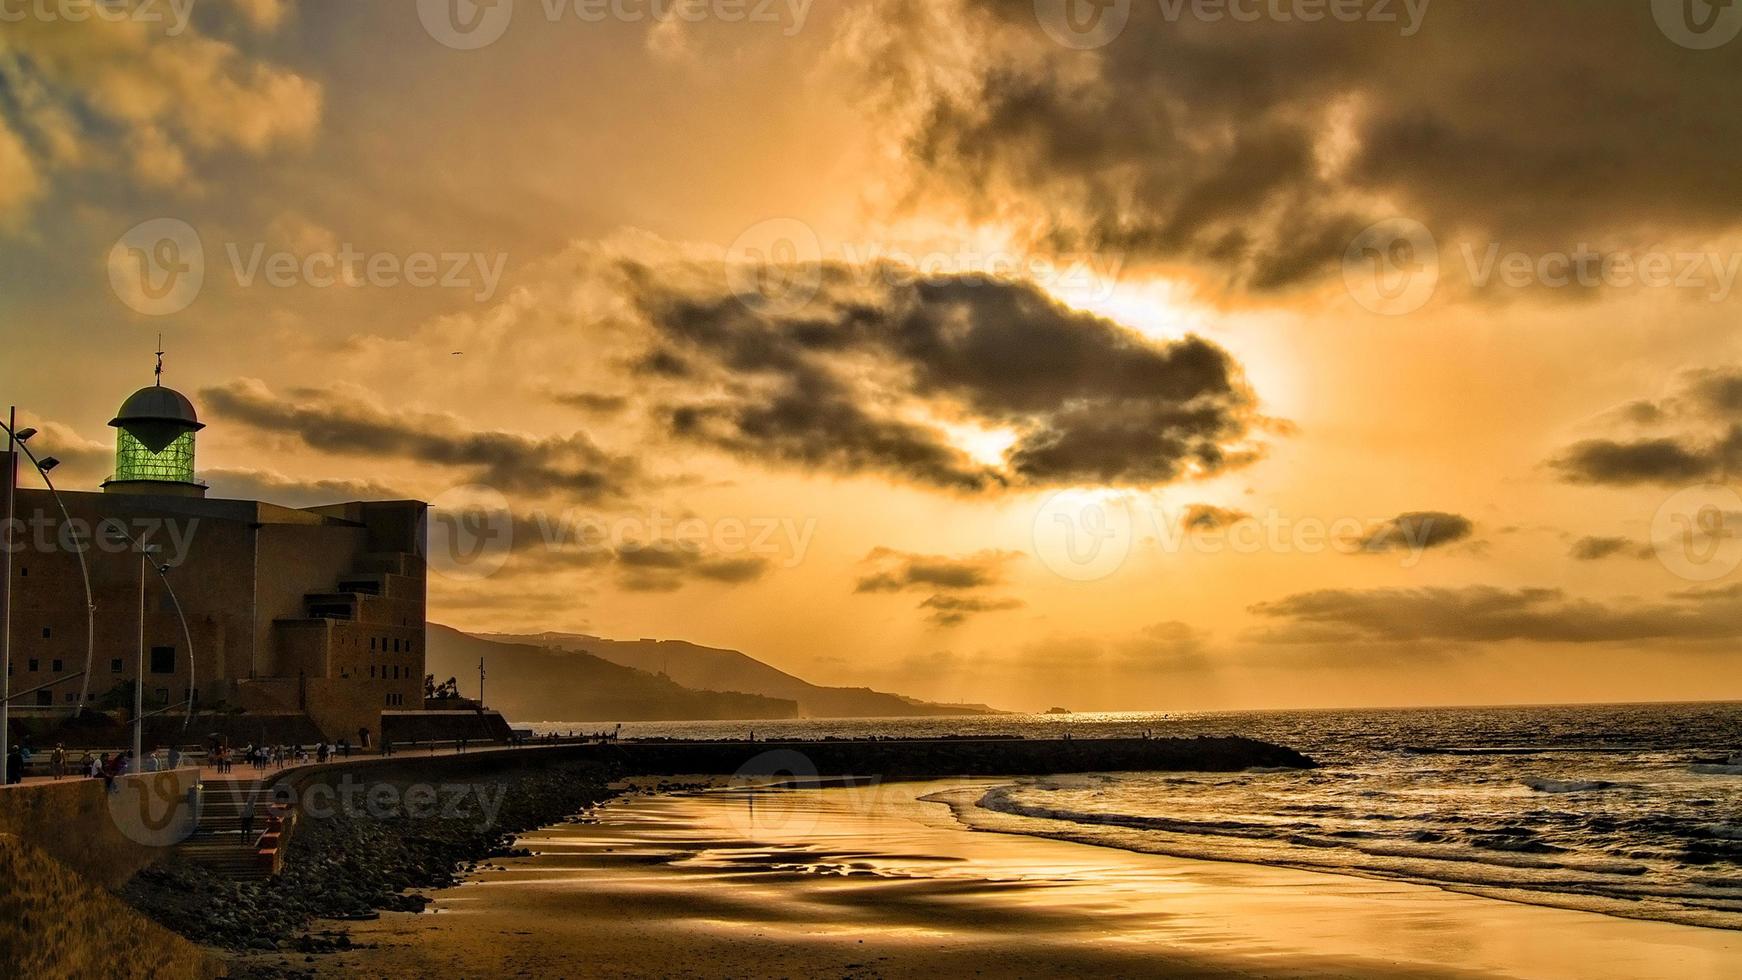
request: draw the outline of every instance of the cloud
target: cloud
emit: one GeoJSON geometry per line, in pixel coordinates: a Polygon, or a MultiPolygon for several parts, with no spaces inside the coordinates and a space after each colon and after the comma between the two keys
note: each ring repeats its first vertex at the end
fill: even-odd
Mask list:
{"type": "Polygon", "coordinates": [[[921,602],[921,608],[931,610],[930,622],[941,627],[949,627],[962,624],[970,617],[981,613],[1012,610],[1020,608],[1025,604],[1020,600],[1009,598],[986,598],[956,595],[936,594],[921,602]]]}
{"type": "Polygon", "coordinates": [[[969,219],[996,223],[1060,249],[1109,251],[1202,265],[1233,286],[1262,291],[1307,281],[1334,269],[1358,228],[1400,212],[1441,231],[1562,248],[1635,232],[1650,241],[1736,226],[1742,211],[1742,120],[1726,103],[1738,74],[1726,59],[1692,57],[1665,42],[1648,6],[1553,0],[1523,4],[1422,4],[1426,22],[1411,24],[1403,3],[1391,5],[1396,21],[1304,23],[1265,17],[1240,24],[1167,17],[1156,3],[1131,3],[1129,23],[1116,39],[1093,51],[1055,44],[1040,28],[1033,5],[995,0],[911,0],[868,5],[849,21],[836,48],[860,80],[875,121],[912,165],[910,199],[932,212],[953,205],[969,219]],[[1541,44],[1577,26],[1579,44],[1541,44]],[[1684,164],[1675,180],[1662,176],[1665,158],[1684,164]]]}
{"type": "Polygon", "coordinates": [[[1455,543],[1469,538],[1474,532],[1474,523],[1462,515],[1444,512],[1427,511],[1406,513],[1371,527],[1359,542],[1362,552],[1377,553],[1391,551],[1419,551],[1455,543]]]}
{"type": "Polygon", "coordinates": [[[630,402],[628,396],[614,395],[607,395],[589,392],[578,392],[574,393],[559,393],[552,396],[558,403],[589,413],[603,415],[616,414],[629,406],[630,402]]]}
{"type": "Polygon", "coordinates": [[[1206,504],[1193,504],[1188,506],[1181,520],[1181,527],[1189,531],[1208,531],[1221,530],[1243,521],[1253,519],[1249,512],[1206,504]]]}
{"type": "Polygon", "coordinates": [[[763,462],[845,473],[877,472],[958,491],[1073,485],[1151,486],[1223,472],[1251,461],[1259,452],[1247,439],[1257,419],[1254,399],[1236,362],[1224,350],[1196,336],[1169,342],[1151,341],[1111,321],[1065,307],[1032,283],[961,276],[915,281],[876,266],[820,265],[818,293],[805,307],[787,313],[752,307],[727,290],[725,274],[687,278],[639,264],[629,269],[630,290],[655,337],[638,361],[669,435],[763,462]],[[969,456],[949,435],[950,424],[1014,433],[1013,442],[996,463],[969,456]]]}
{"type": "Polygon", "coordinates": [[[990,550],[964,556],[921,555],[879,547],[869,553],[861,563],[866,569],[855,586],[855,593],[888,593],[910,591],[933,591],[918,607],[930,611],[929,621],[939,627],[958,626],[977,614],[1017,609],[1025,604],[1014,598],[984,594],[984,590],[1003,584],[1007,564],[1024,557],[1018,552],[990,550]]]}
{"type": "Polygon", "coordinates": [[[625,545],[617,549],[615,557],[619,573],[618,584],[629,592],[675,592],[696,579],[734,585],[757,580],[765,574],[770,564],[767,559],[756,556],[727,557],[711,554],[697,545],[666,542],[655,542],[645,544],[625,545]]]}
{"type": "Polygon", "coordinates": [[[873,550],[861,561],[870,568],[858,581],[855,592],[890,592],[917,589],[967,590],[1002,584],[1006,565],[1022,556],[1019,552],[987,551],[960,557],[913,554],[880,547],[873,550]]]}
{"type": "Polygon", "coordinates": [[[1673,485],[1721,481],[1742,473],[1742,368],[1728,367],[1684,373],[1678,390],[1662,402],[1638,401],[1623,407],[1619,414],[1632,424],[1680,426],[1680,432],[1637,438],[1594,438],[1574,443],[1548,462],[1565,483],[1614,486],[1673,485]]]}
{"type": "Polygon", "coordinates": [[[1507,589],[1489,586],[1441,588],[1312,591],[1249,607],[1252,614],[1281,623],[1258,633],[1260,642],[1283,644],[1422,643],[1485,643],[1511,641],[1580,644],[1637,641],[1710,641],[1742,637],[1742,599],[1719,595],[1697,602],[1682,594],[1666,602],[1615,601],[1610,603],[1567,597],[1561,590],[1544,588],[1507,589]]]}
{"type": "Polygon", "coordinates": [[[324,453],[392,457],[465,472],[467,479],[506,492],[561,493],[588,500],[619,496],[642,479],[636,461],[604,452],[582,433],[557,437],[541,437],[509,432],[468,430],[452,415],[387,411],[363,401],[360,393],[327,389],[295,389],[280,397],[257,380],[245,379],[201,391],[201,402],[214,414],[258,430],[286,435],[324,453]]]}
{"type": "Polygon", "coordinates": [[[1570,557],[1578,561],[1598,561],[1617,556],[1644,559],[1654,557],[1655,551],[1651,545],[1637,543],[1624,537],[1586,536],[1576,541],[1570,552],[1570,557]]]}
{"type": "MultiPolygon", "coordinates": [[[[0,178],[0,217],[17,221],[29,203],[46,192],[48,175],[63,177],[75,171],[96,171],[147,186],[187,186],[194,161],[234,152],[257,156],[306,143],[319,125],[323,96],[320,84],[259,59],[176,18],[179,4],[156,4],[157,21],[142,18],[9,18],[0,46],[0,178]]],[[[241,16],[261,31],[275,27],[278,4],[255,0],[240,6],[241,16]]]]}

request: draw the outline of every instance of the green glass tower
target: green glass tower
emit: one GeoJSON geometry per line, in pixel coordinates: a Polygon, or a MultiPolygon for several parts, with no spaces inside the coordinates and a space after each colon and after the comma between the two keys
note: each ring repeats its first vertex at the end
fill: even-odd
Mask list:
{"type": "Polygon", "coordinates": [[[162,386],[160,381],[152,386],[140,389],[126,399],[116,417],[108,423],[117,429],[116,465],[114,475],[102,485],[107,492],[204,496],[205,488],[195,477],[195,434],[203,427],[190,400],[174,389],[162,386]]]}

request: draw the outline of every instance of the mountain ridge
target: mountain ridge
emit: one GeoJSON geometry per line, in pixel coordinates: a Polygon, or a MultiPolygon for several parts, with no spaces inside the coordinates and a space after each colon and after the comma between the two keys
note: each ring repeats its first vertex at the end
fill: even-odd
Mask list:
{"type": "Polygon", "coordinates": [[[938,703],[863,687],[832,687],[811,683],[735,649],[704,646],[687,641],[646,638],[638,640],[612,640],[590,635],[548,631],[534,634],[480,633],[468,635],[493,642],[555,649],[584,654],[671,680],[687,688],[715,692],[734,692],[797,702],[800,717],[824,718],[977,715],[1004,713],[987,705],[938,703]]]}

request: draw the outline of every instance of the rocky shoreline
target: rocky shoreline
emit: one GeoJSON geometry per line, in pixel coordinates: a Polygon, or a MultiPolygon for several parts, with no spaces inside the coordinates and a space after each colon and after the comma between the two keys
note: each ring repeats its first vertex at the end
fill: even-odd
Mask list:
{"type": "MultiPolygon", "coordinates": [[[[271,879],[235,881],[189,864],[159,864],[141,871],[121,889],[120,896],[141,912],[179,934],[232,955],[252,953],[308,955],[349,948],[350,938],[341,931],[310,930],[316,920],[355,918],[383,911],[420,911],[429,900],[411,890],[447,887],[481,861],[520,853],[511,846],[518,834],[567,819],[611,797],[612,768],[580,764],[506,772],[489,780],[502,789],[498,809],[486,823],[473,812],[422,816],[337,813],[319,818],[304,818],[291,838],[284,871],[271,879]]],[[[236,964],[235,976],[283,975],[281,970],[236,964]]]]}

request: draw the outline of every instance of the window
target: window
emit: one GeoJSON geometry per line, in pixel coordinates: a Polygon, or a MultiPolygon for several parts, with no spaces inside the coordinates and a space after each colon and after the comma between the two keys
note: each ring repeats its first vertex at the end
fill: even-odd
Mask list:
{"type": "Polygon", "coordinates": [[[37,672],[40,668],[40,661],[36,658],[30,658],[28,661],[28,665],[27,670],[31,672],[37,672]]]}
{"type": "Polygon", "coordinates": [[[39,706],[52,706],[53,702],[53,692],[45,690],[36,692],[36,704],[39,706]]]}
{"type": "Polygon", "coordinates": [[[376,640],[373,636],[370,639],[370,651],[373,652],[376,650],[376,640]]]}
{"type": "Polygon", "coordinates": [[[119,658],[115,658],[110,661],[110,667],[111,673],[120,674],[123,669],[123,661],[119,658]]]}
{"type": "Polygon", "coordinates": [[[371,665],[369,671],[370,676],[372,679],[376,677],[376,667],[373,665],[371,665]]]}
{"type": "Polygon", "coordinates": [[[175,674],[175,648],[171,646],[153,646],[150,652],[150,672],[157,674],[175,674]]]}
{"type": "Polygon", "coordinates": [[[75,694],[71,692],[67,692],[64,696],[64,701],[68,703],[74,702],[75,698],[75,694]]]}
{"type": "Polygon", "coordinates": [[[28,566],[20,566],[20,577],[28,577],[28,566]]]}
{"type": "Polygon", "coordinates": [[[64,661],[60,659],[55,659],[51,661],[53,673],[59,673],[64,671],[64,661]]]}
{"type": "Polygon", "coordinates": [[[50,639],[52,636],[52,628],[44,626],[42,630],[42,639],[50,639]]]}

